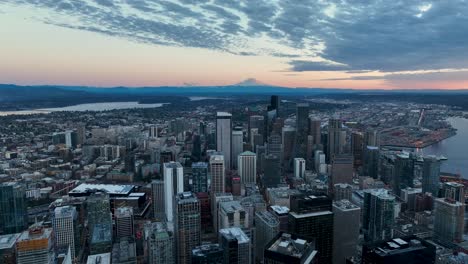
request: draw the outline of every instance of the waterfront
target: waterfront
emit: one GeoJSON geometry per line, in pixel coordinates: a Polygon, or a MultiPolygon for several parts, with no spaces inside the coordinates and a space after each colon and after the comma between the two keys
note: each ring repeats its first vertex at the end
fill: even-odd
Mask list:
{"type": "Polygon", "coordinates": [[[92,103],[82,104],[64,107],[56,108],[37,109],[33,110],[13,111],[6,111],[0,112],[0,116],[15,115],[19,115],[42,114],[40,113],[46,114],[51,112],[70,111],[76,111],[80,112],[87,111],[105,111],[121,109],[146,108],[153,108],[160,107],[164,105],[164,103],[145,104],[141,104],[138,102],[104,102],[102,103],[92,103]]]}
{"type": "Polygon", "coordinates": [[[468,178],[468,119],[456,117],[448,119],[452,126],[457,129],[456,135],[443,140],[439,142],[419,150],[426,155],[442,155],[448,158],[448,160],[443,162],[442,166],[441,171],[446,172],[461,174],[464,178],[468,178]]]}

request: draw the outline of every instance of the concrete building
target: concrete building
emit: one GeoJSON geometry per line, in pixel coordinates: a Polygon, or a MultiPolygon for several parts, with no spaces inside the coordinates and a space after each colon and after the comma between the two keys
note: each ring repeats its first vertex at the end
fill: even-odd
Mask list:
{"type": "Polygon", "coordinates": [[[200,204],[196,196],[192,192],[177,193],[176,200],[176,214],[175,229],[176,233],[177,255],[177,263],[182,264],[187,264],[191,263],[191,259],[192,249],[200,245],[201,239],[201,223],[200,204]]]}
{"type": "Polygon", "coordinates": [[[0,238],[0,263],[5,264],[15,264],[16,262],[16,244],[18,239],[21,234],[19,233],[14,233],[16,234],[1,235],[0,238]]]}
{"type": "Polygon", "coordinates": [[[458,243],[463,241],[464,227],[464,222],[465,204],[459,202],[455,200],[448,198],[439,198],[434,200],[434,237],[439,240],[446,243],[458,243]]]}
{"type": "Polygon", "coordinates": [[[55,208],[53,217],[52,221],[55,238],[55,245],[57,249],[65,250],[70,247],[71,258],[74,260],[77,253],[79,242],[78,217],[78,215],[75,207],[71,206],[64,206],[55,208]]]}
{"type": "Polygon", "coordinates": [[[243,184],[250,183],[256,183],[257,167],[256,168],[257,162],[257,157],[255,153],[248,151],[239,154],[238,157],[238,172],[241,179],[241,183],[243,184]]]}
{"type": "Polygon", "coordinates": [[[174,235],[173,231],[169,230],[165,222],[154,222],[152,223],[147,223],[144,228],[146,244],[148,249],[148,263],[151,264],[165,263],[170,264],[176,264],[176,251],[174,235]]]}
{"type": "Polygon", "coordinates": [[[334,185],[334,189],[333,198],[335,201],[344,200],[342,199],[351,200],[353,189],[352,185],[344,183],[339,183],[334,185]]]}
{"type": "Polygon", "coordinates": [[[326,156],[329,161],[332,161],[335,155],[337,155],[341,153],[341,149],[342,147],[340,143],[342,124],[341,120],[337,119],[329,119],[328,126],[327,148],[327,151],[326,156]]]}
{"type": "Polygon", "coordinates": [[[163,167],[164,189],[165,213],[168,222],[174,222],[174,198],[176,194],[184,191],[184,176],[183,169],[182,165],[178,162],[170,162],[168,163],[164,163],[163,167]]]}
{"type": "Polygon", "coordinates": [[[465,203],[465,195],[464,188],[465,188],[463,184],[455,182],[445,182],[443,185],[443,190],[442,194],[444,198],[448,198],[457,201],[461,203],[465,203]]]}
{"type": "Polygon", "coordinates": [[[361,209],[348,200],[340,200],[333,203],[334,222],[333,245],[333,264],[347,264],[346,260],[356,256],[357,248],[359,241],[360,227],[361,209]]]}
{"type": "Polygon", "coordinates": [[[249,217],[253,217],[246,212],[244,208],[239,201],[227,201],[219,203],[218,220],[218,230],[221,229],[233,227],[245,228],[249,228],[249,217]]]}
{"type": "Polygon", "coordinates": [[[55,259],[54,249],[53,232],[52,228],[45,228],[39,225],[33,225],[27,230],[21,233],[17,241],[17,255],[16,264],[50,264],[54,263],[55,259]]]}
{"type": "Polygon", "coordinates": [[[294,158],[294,177],[299,178],[300,178],[304,179],[305,175],[306,165],[306,163],[305,159],[301,158],[294,158]]]}
{"type": "Polygon", "coordinates": [[[331,169],[331,178],[330,185],[332,188],[335,184],[342,183],[352,184],[353,182],[353,157],[349,155],[344,155],[336,154],[332,160],[331,169]]]}
{"type": "Polygon", "coordinates": [[[224,263],[235,264],[252,264],[251,253],[251,243],[249,237],[244,233],[242,229],[237,227],[232,227],[234,228],[220,229],[219,234],[219,243],[223,249],[223,255],[224,263]]]}
{"type": "Polygon", "coordinates": [[[209,164],[210,168],[211,184],[211,188],[210,192],[213,193],[224,193],[225,191],[225,184],[226,186],[225,179],[225,157],[222,155],[211,155],[210,157],[209,164]]]}
{"type": "Polygon", "coordinates": [[[214,195],[212,195],[212,207],[213,225],[213,229],[216,233],[219,229],[219,219],[218,212],[220,211],[220,207],[222,202],[230,201],[234,201],[233,195],[230,193],[214,193],[214,195]]]}
{"type": "Polygon", "coordinates": [[[288,231],[289,219],[289,211],[290,211],[288,207],[276,205],[273,205],[269,207],[269,210],[279,223],[279,231],[283,232],[287,232],[288,231]]]}
{"type": "Polygon", "coordinates": [[[318,263],[318,253],[314,247],[314,243],[301,237],[287,233],[281,232],[267,244],[264,253],[264,264],[307,264],[318,263]]]}
{"type": "Polygon", "coordinates": [[[392,230],[394,223],[394,213],[395,196],[389,194],[387,190],[383,189],[370,189],[364,191],[363,218],[363,222],[362,227],[365,240],[369,242],[373,242],[381,240],[386,240],[392,238],[392,230]]]}
{"type": "Polygon", "coordinates": [[[122,238],[117,241],[113,246],[112,251],[112,263],[115,264],[137,264],[136,243],[134,242],[134,238],[126,237],[127,238],[122,238]]]}
{"type": "Polygon", "coordinates": [[[226,169],[231,169],[232,159],[232,114],[225,112],[217,112],[216,121],[216,141],[217,151],[221,152],[224,157],[225,161],[225,165],[226,169]]]}
{"type": "Polygon", "coordinates": [[[232,168],[234,169],[238,169],[238,158],[239,154],[243,152],[243,131],[241,130],[233,130],[232,133],[232,168]]]}
{"type": "Polygon", "coordinates": [[[168,218],[166,218],[165,209],[165,202],[164,185],[164,181],[160,180],[153,180],[151,183],[152,196],[153,216],[153,217],[159,221],[164,221],[168,218]]]}
{"type": "Polygon", "coordinates": [[[135,236],[134,219],[133,208],[131,207],[119,207],[114,210],[115,222],[116,240],[118,241],[122,238],[129,238],[127,237],[134,238],[135,236]]]}
{"type": "Polygon", "coordinates": [[[263,262],[263,254],[266,246],[280,231],[280,223],[277,217],[270,212],[266,211],[261,212],[255,212],[255,219],[255,251],[256,261],[263,262]]]}
{"type": "Polygon", "coordinates": [[[310,134],[313,138],[313,141],[314,145],[318,145],[321,144],[321,120],[317,119],[315,119],[311,117],[310,119],[309,117],[309,136],[310,134]]]}

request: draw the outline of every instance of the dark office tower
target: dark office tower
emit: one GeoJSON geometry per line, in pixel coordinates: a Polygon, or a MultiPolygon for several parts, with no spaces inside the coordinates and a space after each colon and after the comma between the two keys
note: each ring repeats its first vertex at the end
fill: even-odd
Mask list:
{"type": "Polygon", "coordinates": [[[328,133],[327,140],[328,138],[327,147],[327,151],[326,156],[327,160],[331,161],[335,155],[336,155],[340,154],[341,150],[340,140],[341,136],[342,123],[341,120],[337,119],[329,119],[328,129],[328,133]]]}
{"type": "Polygon", "coordinates": [[[203,192],[208,192],[208,164],[204,162],[198,162],[196,163],[192,163],[192,175],[193,180],[192,183],[192,191],[196,193],[203,192]]]}
{"type": "Polygon", "coordinates": [[[271,98],[271,105],[272,109],[275,109],[276,110],[276,114],[277,118],[279,116],[279,112],[280,102],[279,97],[276,95],[272,95],[271,98]]]}
{"type": "Polygon", "coordinates": [[[411,154],[401,153],[396,156],[394,163],[393,190],[395,195],[400,196],[401,188],[414,187],[413,181],[414,179],[414,165],[415,157],[411,154]]]}
{"type": "Polygon", "coordinates": [[[366,131],[364,138],[364,146],[369,146],[380,147],[380,135],[379,131],[372,129],[370,129],[366,131]]]}
{"type": "Polygon", "coordinates": [[[86,129],[85,124],[81,123],[79,125],[78,123],[76,130],[77,128],[77,144],[82,145],[83,145],[86,139],[86,129]]]}
{"type": "Polygon", "coordinates": [[[270,154],[271,155],[266,155],[264,159],[264,171],[263,182],[264,186],[268,188],[277,187],[277,185],[281,183],[281,177],[280,160],[278,156],[270,154]]]}
{"type": "Polygon", "coordinates": [[[243,152],[243,133],[242,128],[235,128],[232,132],[232,165],[233,169],[238,169],[238,163],[237,165],[238,159],[238,155],[243,152]]]}
{"type": "Polygon", "coordinates": [[[135,236],[134,217],[133,211],[133,207],[119,207],[114,210],[115,222],[116,239],[118,242],[120,238],[124,238],[129,237],[134,238],[135,236]]]}
{"type": "Polygon", "coordinates": [[[268,140],[267,147],[267,154],[272,154],[277,156],[281,158],[282,152],[282,148],[281,135],[274,133],[272,133],[269,138],[268,140]]]}
{"type": "Polygon", "coordinates": [[[177,193],[176,200],[176,219],[175,228],[177,239],[176,238],[177,248],[177,263],[184,264],[191,262],[192,249],[200,245],[201,235],[200,237],[201,227],[201,213],[200,204],[196,196],[192,192],[177,193]]]}
{"type": "Polygon", "coordinates": [[[217,112],[216,121],[216,150],[220,152],[224,155],[225,164],[225,168],[230,171],[231,165],[232,157],[231,159],[232,151],[232,114],[225,112],[217,112]]]}
{"type": "Polygon", "coordinates": [[[361,215],[361,209],[348,200],[340,200],[333,203],[334,223],[334,231],[333,262],[335,264],[345,264],[347,259],[356,256],[356,248],[359,242],[360,221],[361,215]]]}
{"type": "Polygon", "coordinates": [[[374,179],[378,179],[379,172],[379,168],[380,152],[379,148],[374,146],[367,146],[364,153],[364,175],[372,177],[374,179]]]}
{"type": "Polygon", "coordinates": [[[283,156],[282,164],[283,162],[283,167],[288,171],[292,169],[292,163],[294,147],[295,133],[296,132],[294,128],[286,126],[282,130],[282,135],[283,153],[282,158],[283,156]]]}
{"type": "Polygon", "coordinates": [[[204,136],[207,134],[207,128],[206,123],[202,121],[202,122],[199,123],[199,135],[204,136]]]}
{"type": "Polygon", "coordinates": [[[0,234],[8,234],[17,233],[21,232],[26,229],[28,225],[27,210],[26,202],[25,191],[23,187],[17,183],[9,182],[0,185],[0,234]]]}
{"type": "Polygon", "coordinates": [[[252,264],[251,253],[251,242],[248,236],[244,233],[242,229],[237,227],[230,228],[220,229],[219,234],[219,243],[223,249],[223,257],[224,263],[235,264],[252,264]]]}
{"type": "Polygon", "coordinates": [[[362,252],[362,264],[391,264],[395,263],[416,264],[426,264],[435,263],[436,257],[436,248],[433,244],[426,241],[415,236],[410,236],[403,238],[396,238],[389,240],[367,245],[364,246],[362,252]]]}
{"type": "Polygon", "coordinates": [[[364,153],[364,147],[363,142],[364,144],[364,138],[362,134],[358,132],[353,132],[351,136],[351,146],[352,152],[354,159],[354,167],[357,168],[363,165],[364,153]]]}
{"type": "Polygon", "coordinates": [[[445,182],[443,186],[443,190],[442,194],[444,198],[446,198],[463,203],[465,203],[464,186],[463,184],[455,182],[445,182]]]}
{"type": "Polygon", "coordinates": [[[353,182],[353,157],[349,155],[337,155],[332,159],[331,170],[331,180],[329,180],[329,185],[332,189],[334,185],[339,183],[343,183],[352,184],[353,182]]]}
{"type": "Polygon", "coordinates": [[[333,247],[333,231],[334,227],[332,205],[332,200],[327,196],[323,194],[310,194],[302,193],[290,196],[290,204],[291,210],[289,214],[289,231],[293,234],[298,234],[305,237],[305,239],[310,240],[315,239],[316,250],[319,252],[319,263],[332,263],[333,247]]]}
{"type": "Polygon", "coordinates": [[[153,180],[151,183],[152,197],[153,213],[153,217],[159,221],[163,221],[166,219],[165,212],[165,204],[164,185],[164,181],[160,180],[153,180]]]}
{"type": "Polygon", "coordinates": [[[201,140],[200,135],[194,135],[193,138],[193,143],[192,156],[194,161],[200,161],[202,152],[201,144],[201,140]]]}
{"type": "Polygon", "coordinates": [[[435,197],[438,197],[439,190],[440,174],[440,161],[435,157],[427,156],[429,157],[424,157],[423,167],[422,188],[422,193],[429,192],[435,197]]]}
{"type": "Polygon", "coordinates": [[[248,130],[249,128],[248,134],[249,138],[249,142],[252,143],[253,139],[252,141],[253,136],[251,132],[252,132],[252,129],[257,129],[257,133],[262,135],[264,134],[265,126],[265,117],[263,116],[257,115],[253,115],[249,117],[249,125],[248,130]]]}
{"type": "Polygon", "coordinates": [[[125,157],[124,161],[125,169],[126,172],[135,172],[135,154],[134,152],[130,152],[126,154],[125,157]]]}
{"type": "Polygon", "coordinates": [[[192,264],[223,264],[223,255],[224,251],[223,250],[219,244],[203,244],[200,246],[195,247],[192,251],[192,264]]]}
{"type": "Polygon", "coordinates": [[[307,139],[309,127],[308,121],[309,115],[309,104],[305,103],[298,103],[296,110],[296,128],[295,143],[295,147],[294,158],[302,158],[307,159],[307,139]]]}
{"type": "Polygon", "coordinates": [[[307,264],[320,263],[317,256],[319,253],[315,250],[313,242],[300,238],[293,234],[285,233],[281,232],[267,244],[264,253],[264,264],[307,264]]]}
{"type": "Polygon", "coordinates": [[[362,230],[363,228],[364,237],[367,242],[372,242],[389,239],[392,237],[392,230],[394,223],[394,212],[395,196],[389,194],[387,190],[383,189],[370,189],[364,191],[363,219],[362,230]]]}
{"type": "Polygon", "coordinates": [[[314,144],[317,145],[321,144],[321,120],[317,119],[309,118],[309,135],[311,135],[312,136],[314,140],[314,144]]]}

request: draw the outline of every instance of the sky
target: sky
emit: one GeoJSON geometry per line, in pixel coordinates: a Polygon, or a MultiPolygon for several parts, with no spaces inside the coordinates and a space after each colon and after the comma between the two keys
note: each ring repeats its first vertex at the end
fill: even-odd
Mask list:
{"type": "Polygon", "coordinates": [[[84,85],[101,87],[122,86],[165,86],[230,85],[251,78],[267,84],[290,87],[309,87],[370,89],[468,89],[468,0],[431,1],[411,0],[172,0],[0,0],[0,83],[27,85],[84,85]]]}

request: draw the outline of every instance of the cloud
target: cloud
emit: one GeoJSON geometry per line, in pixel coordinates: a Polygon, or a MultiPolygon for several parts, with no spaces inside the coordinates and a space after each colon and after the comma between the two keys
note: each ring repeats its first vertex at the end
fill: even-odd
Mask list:
{"type": "Polygon", "coordinates": [[[51,16],[38,17],[41,21],[63,27],[91,31],[141,42],[163,45],[212,49],[240,55],[268,55],[284,59],[290,66],[292,71],[331,71],[364,72],[368,71],[393,72],[468,68],[468,12],[468,0],[436,1],[404,0],[383,1],[355,0],[305,1],[283,0],[240,0],[236,1],[216,0],[71,0],[2,0],[8,4],[33,7],[48,11],[51,16]],[[270,42],[273,48],[266,47],[270,42]]]}

